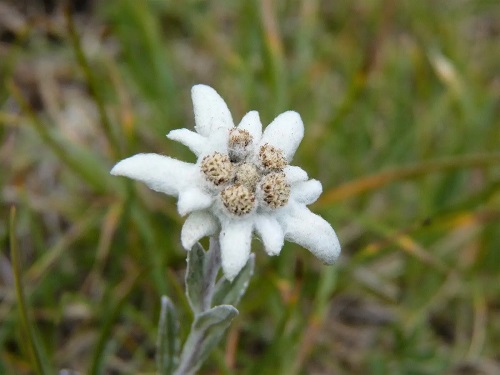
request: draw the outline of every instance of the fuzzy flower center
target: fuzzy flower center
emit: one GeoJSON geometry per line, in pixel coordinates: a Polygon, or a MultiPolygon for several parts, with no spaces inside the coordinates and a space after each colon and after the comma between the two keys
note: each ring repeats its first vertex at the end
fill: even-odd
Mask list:
{"type": "Polygon", "coordinates": [[[244,215],[250,213],[254,207],[255,203],[255,195],[249,189],[242,185],[236,184],[227,187],[221,192],[221,196],[223,204],[228,210],[231,213],[238,216],[244,215]]]}
{"type": "Polygon", "coordinates": [[[209,181],[218,186],[227,182],[231,179],[233,172],[233,166],[228,156],[217,152],[213,154],[204,157],[201,164],[201,169],[209,181]]]}
{"type": "Polygon", "coordinates": [[[245,159],[248,154],[252,141],[252,137],[248,131],[241,129],[234,128],[230,130],[228,142],[229,158],[230,156],[231,161],[237,162],[245,159]]]}
{"type": "Polygon", "coordinates": [[[255,192],[256,187],[258,183],[261,178],[261,175],[258,170],[256,166],[252,163],[242,163],[236,167],[235,178],[235,182],[241,184],[246,187],[253,192],[255,192]]]}
{"type": "Polygon", "coordinates": [[[290,196],[290,185],[286,181],[284,172],[273,172],[262,178],[261,182],[261,186],[263,197],[264,202],[268,204],[268,206],[275,209],[283,206],[287,204],[290,196]]]}
{"type": "Polygon", "coordinates": [[[274,171],[278,171],[282,170],[287,164],[283,151],[267,143],[260,147],[259,154],[259,158],[262,166],[267,172],[274,171]]]}
{"type": "Polygon", "coordinates": [[[258,205],[272,209],[276,209],[285,206],[288,202],[290,195],[290,186],[286,181],[284,169],[288,164],[281,149],[266,143],[259,148],[256,155],[253,155],[254,150],[252,146],[253,138],[248,131],[234,128],[230,130],[228,141],[228,155],[216,152],[203,158],[200,167],[207,180],[211,182],[219,192],[220,199],[229,213],[237,216],[241,216],[251,213],[258,205]]]}

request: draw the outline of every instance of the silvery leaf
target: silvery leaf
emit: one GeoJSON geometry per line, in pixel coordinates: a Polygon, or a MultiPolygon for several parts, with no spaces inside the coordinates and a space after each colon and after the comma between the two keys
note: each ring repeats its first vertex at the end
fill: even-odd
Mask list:
{"type": "Polygon", "coordinates": [[[238,310],[232,306],[226,305],[221,305],[199,314],[196,316],[191,328],[191,332],[184,346],[179,366],[176,370],[175,374],[180,375],[194,374],[218,343],[233,319],[238,314],[238,310]]]}
{"type": "Polygon", "coordinates": [[[251,254],[248,262],[232,282],[231,282],[224,278],[219,281],[215,289],[212,301],[212,305],[216,306],[219,305],[237,305],[239,301],[247,289],[250,279],[253,274],[255,263],[255,258],[254,254],[251,254]]]}
{"type": "Polygon", "coordinates": [[[194,313],[197,314],[210,308],[210,303],[216,276],[219,269],[217,258],[218,254],[217,249],[211,248],[207,253],[200,244],[195,244],[188,254],[187,260],[186,283],[186,294],[190,305],[194,313]]]}
{"type": "Polygon", "coordinates": [[[161,308],[158,333],[157,349],[156,360],[159,374],[166,375],[172,374],[177,365],[180,345],[178,337],[179,337],[179,325],[176,311],[172,303],[168,297],[163,296],[161,300],[161,308]]]}

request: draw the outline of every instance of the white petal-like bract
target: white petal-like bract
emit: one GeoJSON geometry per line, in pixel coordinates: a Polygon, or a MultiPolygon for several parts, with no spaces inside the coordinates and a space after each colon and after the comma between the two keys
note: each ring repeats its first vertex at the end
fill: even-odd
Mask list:
{"type": "Polygon", "coordinates": [[[286,180],[289,184],[293,184],[297,182],[304,181],[305,181],[309,178],[308,177],[307,173],[301,168],[296,166],[286,166],[284,169],[286,180]]]}
{"type": "Polygon", "coordinates": [[[194,85],[191,92],[195,118],[195,128],[198,133],[203,136],[210,136],[211,132],[219,128],[224,128],[228,130],[234,126],[231,114],[225,102],[215,90],[207,85],[194,85]]]}
{"type": "Polygon", "coordinates": [[[222,226],[220,236],[221,259],[224,272],[226,278],[231,281],[235,278],[247,262],[250,254],[251,237],[253,225],[251,220],[235,220],[231,221],[222,222],[222,226]]]}
{"type": "Polygon", "coordinates": [[[285,229],[285,239],[298,244],[308,249],[318,258],[327,264],[333,264],[340,254],[340,245],[335,232],[328,222],[318,215],[314,214],[304,206],[298,206],[289,210],[289,215],[280,217],[280,223],[285,229]]]}
{"type": "Polygon", "coordinates": [[[265,129],[261,141],[261,145],[268,143],[282,150],[289,163],[292,159],[304,135],[304,128],[302,120],[299,114],[293,111],[287,111],[276,117],[265,129]]]}
{"type": "Polygon", "coordinates": [[[291,194],[291,198],[295,200],[296,202],[301,203],[307,205],[314,203],[318,199],[322,192],[322,187],[321,183],[317,180],[310,180],[296,183],[293,188],[291,194]]]}
{"type": "Polygon", "coordinates": [[[257,215],[255,222],[255,228],[262,241],[264,245],[265,250],[269,255],[273,256],[279,254],[283,246],[284,242],[284,234],[282,229],[280,225],[276,219],[270,215],[265,214],[263,215],[257,215]]]}
{"type": "Polygon", "coordinates": [[[187,218],[182,228],[181,235],[181,243],[186,250],[190,250],[200,239],[206,236],[214,235],[218,229],[218,223],[215,217],[207,211],[197,211],[190,214],[187,218]]]}
{"type": "Polygon", "coordinates": [[[190,184],[192,180],[192,176],[195,170],[195,165],[177,160],[169,157],[156,154],[138,154],[121,161],[114,166],[110,173],[113,175],[128,177],[146,183],[147,186],[153,190],[174,196],[178,195],[180,191],[190,184]]]}
{"type": "Polygon", "coordinates": [[[179,193],[179,197],[177,205],[179,213],[183,216],[187,214],[194,211],[203,210],[209,207],[213,202],[213,197],[197,187],[191,187],[179,193]]]}
{"type": "Polygon", "coordinates": [[[200,156],[206,148],[207,144],[207,139],[199,134],[184,128],[170,131],[167,135],[167,138],[181,143],[188,147],[196,156],[200,156]]]}
{"type": "Polygon", "coordinates": [[[257,111],[249,111],[243,118],[238,126],[238,130],[239,129],[247,130],[251,135],[257,142],[261,139],[262,135],[262,126],[259,115],[257,111]]]}

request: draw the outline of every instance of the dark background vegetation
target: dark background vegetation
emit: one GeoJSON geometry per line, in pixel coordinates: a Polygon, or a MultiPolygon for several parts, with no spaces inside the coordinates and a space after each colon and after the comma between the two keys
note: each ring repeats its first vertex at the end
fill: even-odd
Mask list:
{"type": "Polygon", "coordinates": [[[30,374],[36,368],[30,348],[38,348],[38,361],[58,370],[71,369],[83,374],[153,373],[157,321],[161,294],[167,294],[176,302],[185,334],[192,319],[182,289],[186,255],[178,241],[182,223],[172,198],[152,192],[140,184],[109,176],[110,167],[121,158],[140,152],[158,152],[192,162],[195,158],[187,149],[164,138],[171,129],[194,126],[189,88],[196,83],[210,84],[226,99],[236,122],[249,110],[258,110],[265,125],[287,108],[300,112],[307,132],[294,161],[323,183],[324,195],[312,208],[334,225],[344,249],[339,264],[327,268],[301,247],[288,243],[279,258],[266,257],[258,240],[253,243],[257,261],[256,273],[225,341],[201,369],[203,374],[500,374],[500,2],[483,0],[364,1],[272,0],[173,1],[159,0],[74,1],[68,14],[59,1],[0,1],[0,241],[0,374],[30,374]],[[27,302],[24,310],[15,290],[15,277],[21,278],[27,302]],[[9,211],[16,206],[17,219],[9,242],[9,211]],[[9,243],[19,246],[10,253],[9,243]]]}

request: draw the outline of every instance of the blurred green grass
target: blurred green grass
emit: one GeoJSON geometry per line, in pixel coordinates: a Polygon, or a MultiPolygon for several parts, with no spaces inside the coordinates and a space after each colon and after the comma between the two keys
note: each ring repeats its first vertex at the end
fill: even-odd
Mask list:
{"type": "Polygon", "coordinates": [[[19,374],[34,372],[29,343],[21,331],[9,250],[8,219],[11,205],[17,208],[16,234],[30,318],[43,347],[44,359],[56,369],[73,369],[85,373],[153,373],[157,321],[161,294],[168,294],[179,307],[185,335],[191,318],[182,289],[185,254],[178,240],[183,219],[178,216],[173,199],[155,193],[138,184],[109,176],[108,171],[119,158],[141,152],[158,152],[193,162],[190,151],[164,138],[170,129],[194,126],[189,88],[196,83],[210,84],[226,99],[236,122],[249,110],[258,110],[265,125],[287,108],[300,112],[307,132],[294,161],[323,183],[325,194],[312,208],[333,223],[343,246],[343,256],[335,267],[325,267],[299,246],[287,244],[279,258],[267,258],[256,240],[257,270],[225,342],[204,366],[202,373],[242,374],[494,374],[500,372],[500,122],[500,4],[487,0],[465,1],[254,1],[184,2],[119,0],[99,3],[73,13],[73,33],[61,8],[49,9],[27,2],[16,8],[10,1],[2,4],[13,23],[0,16],[0,101],[2,248],[0,260],[0,373],[19,374]]]}

